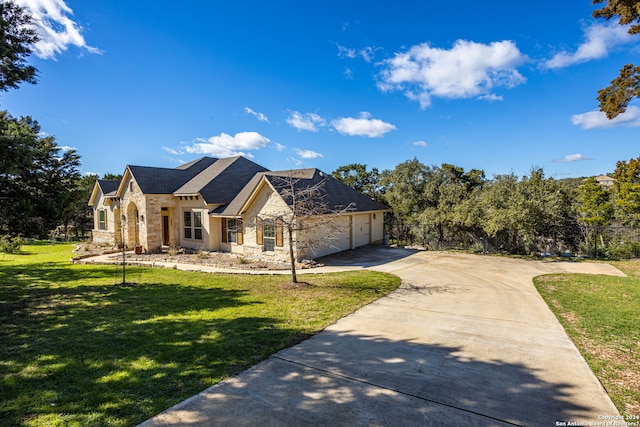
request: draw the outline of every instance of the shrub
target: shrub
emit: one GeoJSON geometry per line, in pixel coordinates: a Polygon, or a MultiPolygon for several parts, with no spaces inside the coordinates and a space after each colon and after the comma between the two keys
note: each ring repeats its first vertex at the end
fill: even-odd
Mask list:
{"type": "Polygon", "coordinates": [[[13,253],[20,252],[22,246],[25,242],[18,236],[13,238],[7,235],[0,236],[0,252],[9,254],[13,253]]]}

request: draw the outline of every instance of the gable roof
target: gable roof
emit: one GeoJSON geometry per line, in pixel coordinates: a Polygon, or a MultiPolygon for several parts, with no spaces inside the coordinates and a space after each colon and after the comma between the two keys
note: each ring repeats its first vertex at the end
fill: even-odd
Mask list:
{"type": "Polygon", "coordinates": [[[351,205],[351,212],[387,211],[389,208],[357,191],[331,176],[315,168],[303,169],[273,172],[269,171],[257,174],[228,205],[218,207],[209,213],[225,216],[237,216],[241,214],[247,203],[253,196],[263,182],[268,182],[281,196],[290,207],[293,201],[291,197],[286,198],[286,188],[291,180],[294,185],[294,191],[312,187],[318,185],[322,185],[324,201],[329,211],[338,211],[351,205]]]}
{"type": "Polygon", "coordinates": [[[115,197],[120,181],[116,180],[104,180],[98,179],[94,185],[88,204],[90,207],[95,203],[95,199],[98,195],[98,188],[104,196],[109,197],[115,197]]]}
{"type": "Polygon", "coordinates": [[[118,180],[103,180],[99,179],[98,178],[97,183],[100,187],[102,191],[105,196],[115,196],[115,193],[119,185],[120,181],[118,180]]]}
{"type": "MultiPolygon", "coordinates": [[[[324,202],[329,210],[341,210],[352,204],[352,212],[362,212],[384,210],[388,210],[388,208],[380,203],[368,197],[338,180],[331,175],[327,174],[316,168],[287,171],[282,171],[265,174],[265,177],[281,195],[287,190],[285,187],[290,186],[291,181],[294,186],[294,191],[300,190],[318,185],[322,186],[324,202]]],[[[286,203],[291,206],[293,201],[291,197],[287,198],[283,197],[286,203]]]]}
{"type": "Polygon", "coordinates": [[[258,173],[267,171],[269,170],[241,156],[228,158],[220,159],[214,163],[174,192],[175,196],[200,194],[207,204],[227,204],[233,200],[251,180],[258,173]]]}
{"type": "MultiPolygon", "coordinates": [[[[125,173],[125,177],[130,172],[143,194],[172,194],[190,180],[217,161],[219,159],[207,157],[203,157],[176,168],[167,168],[140,166],[127,166],[125,173]]],[[[119,195],[123,191],[122,181],[118,190],[119,195]]]]}

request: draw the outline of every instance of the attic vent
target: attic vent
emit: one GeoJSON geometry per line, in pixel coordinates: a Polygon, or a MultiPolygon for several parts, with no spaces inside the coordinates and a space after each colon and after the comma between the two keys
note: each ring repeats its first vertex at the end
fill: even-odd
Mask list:
{"type": "Polygon", "coordinates": [[[325,175],[324,174],[322,171],[319,171],[319,174],[321,177],[325,175]]]}

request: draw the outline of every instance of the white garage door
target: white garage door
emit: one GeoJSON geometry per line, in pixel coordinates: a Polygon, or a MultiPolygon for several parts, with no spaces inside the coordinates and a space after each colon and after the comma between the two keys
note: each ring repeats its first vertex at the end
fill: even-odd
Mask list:
{"type": "Polygon", "coordinates": [[[369,214],[361,214],[359,215],[355,215],[354,220],[354,240],[355,244],[354,247],[357,247],[371,243],[370,242],[370,219],[369,214]]]}

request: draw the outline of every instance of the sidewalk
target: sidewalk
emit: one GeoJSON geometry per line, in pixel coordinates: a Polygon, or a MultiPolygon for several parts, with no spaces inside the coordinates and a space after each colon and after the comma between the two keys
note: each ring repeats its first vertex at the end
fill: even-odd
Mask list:
{"type": "MultiPolygon", "coordinates": [[[[127,260],[125,265],[138,266],[145,266],[201,272],[210,273],[240,274],[263,275],[291,275],[291,270],[242,269],[226,268],[195,264],[181,263],[166,261],[141,261],[135,260],[131,261],[127,260]]],[[[364,266],[333,265],[310,268],[302,268],[296,269],[296,274],[315,274],[359,270],[365,268],[364,266]]],[[[109,265],[118,264],[122,264],[122,254],[112,253],[83,258],[72,262],[80,264],[105,264],[109,265]]],[[[134,253],[130,251],[125,253],[125,257],[134,253]]]]}

